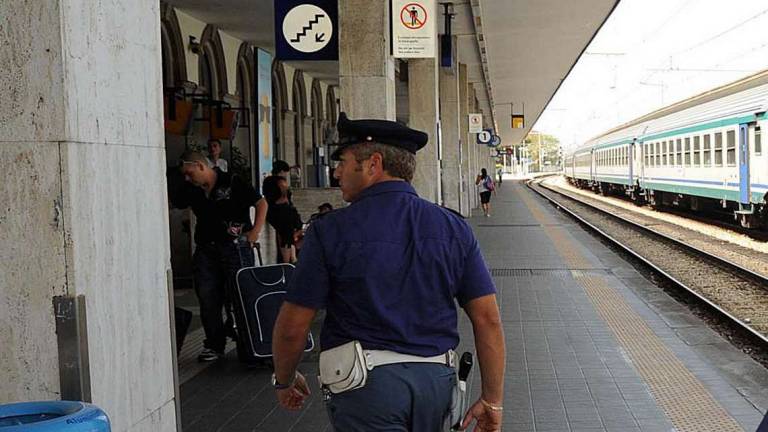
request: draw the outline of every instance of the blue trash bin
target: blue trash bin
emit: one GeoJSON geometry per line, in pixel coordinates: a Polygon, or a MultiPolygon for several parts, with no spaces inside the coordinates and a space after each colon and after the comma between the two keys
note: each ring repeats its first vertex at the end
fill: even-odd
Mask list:
{"type": "Polygon", "coordinates": [[[100,409],[93,405],[81,402],[61,401],[47,401],[45,402],[29,402],[0,405],[0,432],[111,432],[108,416],[100,409]]]}

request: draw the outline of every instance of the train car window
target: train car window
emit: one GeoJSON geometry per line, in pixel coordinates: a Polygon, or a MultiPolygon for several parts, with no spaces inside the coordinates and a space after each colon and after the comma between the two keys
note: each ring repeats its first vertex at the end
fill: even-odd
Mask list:
{"type": "Polygon", "coordinates": [[[718,131],[715,135],[714,154],[715,152],[714,161],[716,167],[723,167],[723,146],[722,133],[718,131]]]}
{"type": "Polygon", "coordinates": [[[667,153],[668,151],[667,142],[663,140],[662,145],[662,166],[666,166],[668,162],[668,157],[667,153]]]}
{"type": "Polygon", "coordinates": [[[690,168],[691,164],[691,145],[690,138],[686,136],[685,141],[685,145],[684,149],[685,153],[684,159],[685,157],[685,166],[690,168]]]}
{"type": "Polygon", "coordinates": [[[761,137],[761,131],[760,127],[756,127],[754,131],[754,148],[755,154],[759,156],[762,152],[761,137]]]}
{"type": "Polygon", "coordinates": [[[645,151],[644,152],[644,162],[647,167],[649,164],[649,162],[650,144],[644,144],[645,151]]]}
{"type": "Polygon", "coordinates": [[[649,147],[648,157],[649,161],[648,166],[653,166],[654,164],[654,157],[655,159],[654,152],[654,145],[655,144],[651,143],[648,145],[649,147]]]}
{"type": "Polygon", "coordinates": [[[727,148],[726,146],[727,164],[729,166],[736,166],[736,145],[735,141],[736,141],[735,137],[736,133],[735,130],[729,130],[726,133],[727,140],[726,138],[727,148]]]}
{"type": "Polygon", "coordinates": [[[700,166],[701,162],[700,145],[700,136],[695,136],[693,139],[693,166],[697,167],[700,166]]]}
{"type": "Polygon", "coordinates": [[[661,147],[661,143],[660,142],[656,142],[655,145],[655,153],[656,157],[655,164],[656,166],[660,166],[661,162],[661,155],[660,151],[661,147]]]}
{"type": "Polygon", "coordinates": [[[703,167],[710,167],[712,163],[711,152],[711,137],[709,134],[705,134],[703,138],[703,167]]]}
{"type": "Polygon", "coordinates": [[[682,151],[682,142],[681,138],[676,140],[675,165],[678,166],[682,166],[683,164],[682,151]]]}

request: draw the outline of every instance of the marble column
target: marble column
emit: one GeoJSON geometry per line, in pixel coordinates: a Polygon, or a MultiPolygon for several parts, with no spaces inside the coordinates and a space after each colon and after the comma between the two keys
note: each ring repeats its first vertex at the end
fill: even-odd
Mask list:
{"type": "Polygon", "coordinates": [[[85,397],[109,412],[113,431],[167,431],[176,429],[175,369],[171,336],[169,224],[163,122],[159,2],[153,0],[84,2],[28,1],[0,2],[0,51],[0,101],[0,159],[13,166],[0,191],[0,245],[0,346],[14,348],[0,350],[0,401],[60,399],[75,374],[85,397]],[[79,316],[85,323],[80,334],[64,341],[56,332],[56,317],[68,316],[68,310],[54,308],[54,297],[85,300],[79,316]],[[68,364],[62,360],[71,344],[80,345],[85,363],[68,364]]]}

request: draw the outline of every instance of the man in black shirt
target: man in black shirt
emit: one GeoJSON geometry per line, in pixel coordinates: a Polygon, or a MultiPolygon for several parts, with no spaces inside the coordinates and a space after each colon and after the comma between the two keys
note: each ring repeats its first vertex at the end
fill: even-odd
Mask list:
{"type": "MultiPolygon", "coordinates": [[[[237,177],[208,166],[205,156],[197,152],[187,151],[181,157],[181,171],[186,181],[197,187],[186,187],[171,194],[171,203],[178,208],[191,208],[197,218],[194,236],[196,247],[193,259],[196,291],[199,300],[201,319],[205,333],[204,349],[198,357],[198,361],[213,361],[222,357],[226,342],[226,331],[222,314],[225,303],[228,283],[232,284],[237,270],[243,266],[238,245],[244,242],[255,244],[266,219],[267,203],[251,186],[237,177]],[[250,219],[250,207],[256,207],[256,216],[253,225],[250,219]]],[[[252,255],[245,254],[243,258],[253,260],[252,255]]]]}

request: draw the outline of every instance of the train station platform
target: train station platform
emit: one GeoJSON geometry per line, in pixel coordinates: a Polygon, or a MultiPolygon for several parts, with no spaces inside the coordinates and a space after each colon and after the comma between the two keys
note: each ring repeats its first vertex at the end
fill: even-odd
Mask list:
{"type": "MultiPolygon", "coordinates": [[[[583,431],[662,432],[675,431],[755,431],[768,405],[768,371],[736,348],[646,279],[620,256],[518,182],[505,181],[492,201],[492,217],[477,215],[470,219],[496,283],[507,344],[507,366],[506,370],[503,431],[583,431]]],[[[208,367],[181,386],[183,431],[330,431],[314,376],[317,371],[317,353],[306,356],[300,368],[308,376],[314,394],[302,412],[291,413],[277,407],[268,369],[244,370],[231,352],[226,360],[208,367]]],[[[465,316],[461,320],[462,350],[472,348],[471,326],[465,316]]],[[[473,396],[479,393],[479,373],[472,375],[473,396]]]]}

